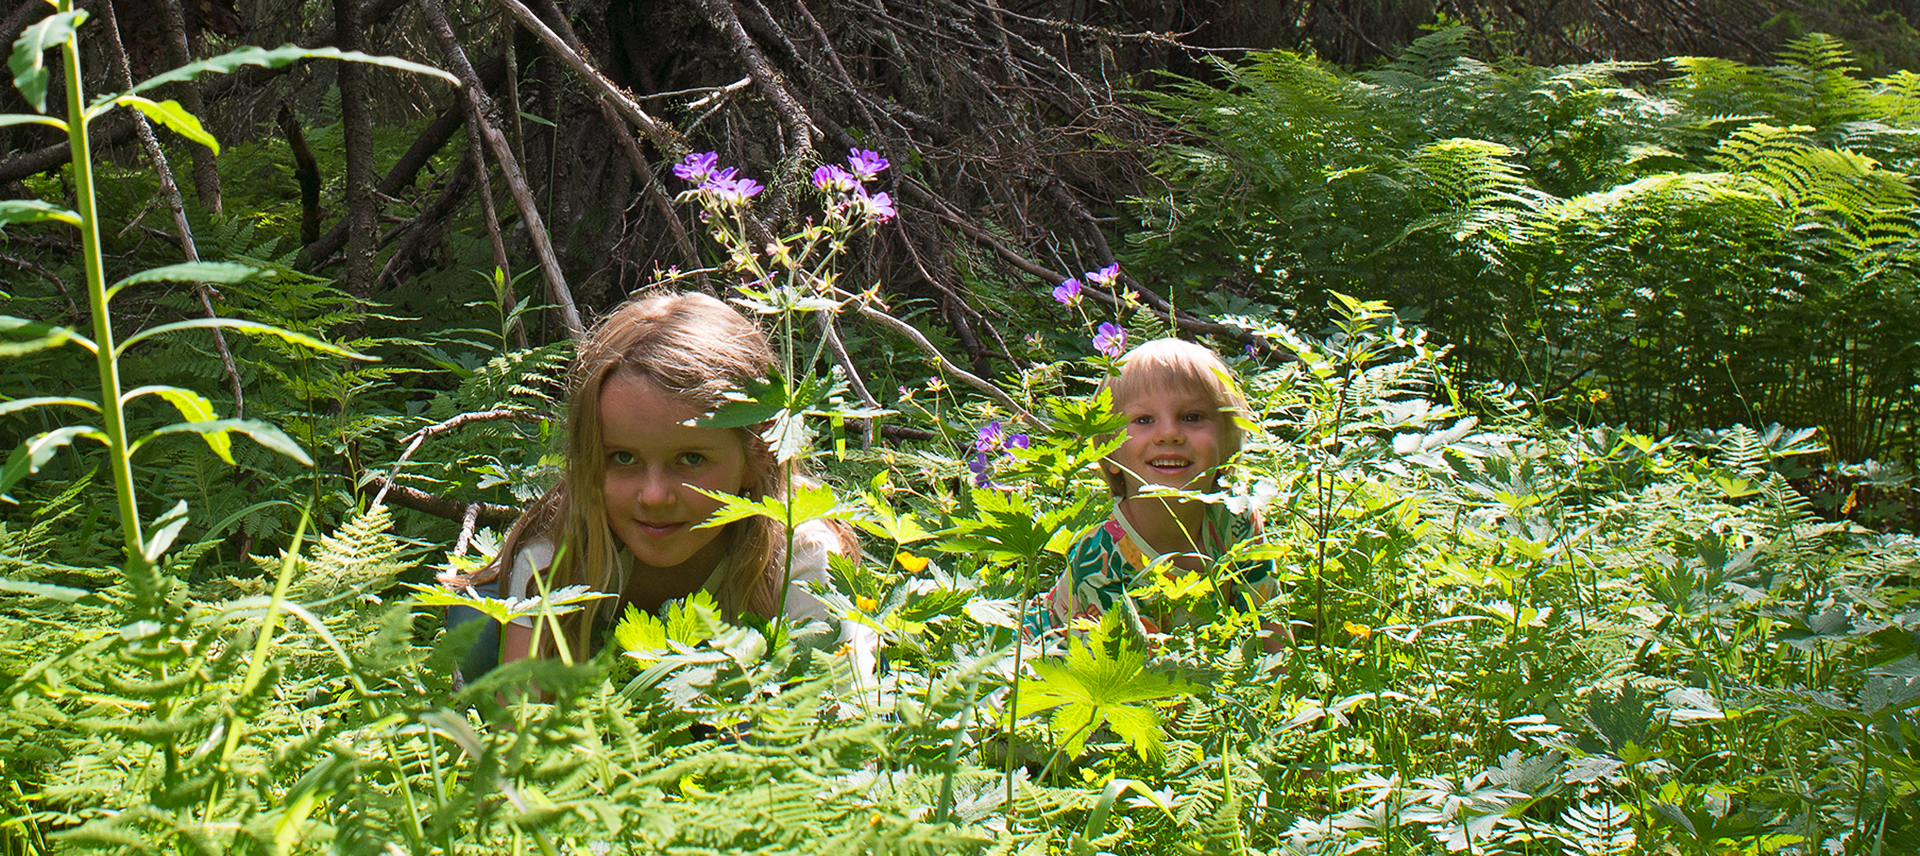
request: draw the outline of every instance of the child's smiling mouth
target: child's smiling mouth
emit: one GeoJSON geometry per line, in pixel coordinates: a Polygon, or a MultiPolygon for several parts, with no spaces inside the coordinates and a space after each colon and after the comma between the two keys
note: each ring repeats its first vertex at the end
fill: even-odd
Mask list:
{"type": "Polygon", "coordinates": [[[1151,467],[1161,470],[1181,470],[1192,466],[1192,460],[1176,457],[1156,457],[1145,462],[1151,467]]]}

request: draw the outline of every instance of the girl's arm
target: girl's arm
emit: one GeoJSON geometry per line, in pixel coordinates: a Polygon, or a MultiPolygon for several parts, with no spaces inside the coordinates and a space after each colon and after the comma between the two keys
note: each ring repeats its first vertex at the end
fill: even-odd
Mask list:
{"type": "Polygon", "coordinates": [[[530,657],[534,628],[516,623],[508,623],[502,627],[501,642],[502,646],[499,661],[502,665],[530,657]]]}

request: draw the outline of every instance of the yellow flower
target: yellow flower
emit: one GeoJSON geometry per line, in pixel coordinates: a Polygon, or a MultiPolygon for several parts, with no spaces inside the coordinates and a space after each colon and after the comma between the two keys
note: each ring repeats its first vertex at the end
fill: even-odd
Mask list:
{"type": "Polygon", "coordinates": [[[1357,638],[1363,640],[1369,639],[1373,631],[1371,627],[1363,624],[1359,624],[1349,621],[1343,622],[1344,628],[1348,633],[1357,638]]]}
{"type": "Polygon", "coordinates": [[[863,595],[856,598],[855,604],[861,611],[870,613],[878,609],[879,603],[876,599],[863,595]]]}
{"type": "Polygon", "coordinates": [[[895,558],[902,568],[912,573],[919,573],[927,567],[929,560],[906,551],[899,551],[895,558]]]}
{"type": "Polygon", "coordinates": [[[1596,388],[1589,391],[1587,395],[1590,402],[1596,403],[1604,401],[1608,398],[1608,393],[1603,389],[1596,388]]]}

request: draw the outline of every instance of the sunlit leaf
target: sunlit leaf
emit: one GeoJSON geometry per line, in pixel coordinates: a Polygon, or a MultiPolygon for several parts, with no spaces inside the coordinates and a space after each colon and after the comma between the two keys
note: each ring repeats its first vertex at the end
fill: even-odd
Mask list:
{"type": "Polygon", "coordinates": [[[265,275],[271,275],[270,271],[248,265],[223,262],[199,262],[170,265],[146,270],[122,279],[109,288],[109,295],[114,294],[129,286],[151,282],[200,282],[224,284],[240,283],[265,275]]]}
{"type": "Polygon", "coordinates": [[[0,591],[36,596],[45,597],[70,603],[93,593],[89,590],[43,583],[5,579],[0,579],[0,591]]]}
{"type": "MultiPolygon", "coordinates": [[[[122,404],[130,402],[143,395],[158,395],[173,405],[186,423],[212,423],[215,417],[211,401],[197,392],[172,386],[150,385],[132,390],[122,395],[122,404]]],[[[225,430],[202,432],[202,436],[216,455],[230,465],[234,463],[231,453],[231,439],[225,430]]]]}
{"type": "Polygon", "coordinates": [[[68,397],[34,397],[0,402],[0,416],[23,411],[37,407],[62,405],[78,407],[96,412],[100,410],[99,405],[91,400],[68,397]]]}
{"type": "Polygon", "coordinates": [[[219,420],[179,423],[163,427],[142,438],[131,446],[130,453],[157,436],[175,433],[197,433],[201,434],[235,432],[246,435],[262,446],[290,458],[304,466],[313,466],[313,461],[297,443],[278,428],[270,424],[256,420],[238,419],[219,420]]]}
{"type": "Polygon", "coordinates": [[[37,199],[0,200],[0,226],[18,223],[29,223],[53,220],[76,226],[80,225],[79,216],[72,211],[37,199]]]}
{"type": "Polygon", "coordinates": [[[108,437],[96,427],[84,426],[67,426],[33,436],[19,445],[9,456],[4,466],[0,466],[0,496],[26,476],[38,472],[57,450],[81,438],[97,440],[104,445],[108,444],[108,437]]]}
{"type": "MultiPolygon", "coordinates": [[[[342,51],[333,47],[305,48],[289,44],[272,49],[250,46],[208,59],[187,64],[141,82],[123,94],[134,94],[177,82],[191,80],[208,73],[228,73],[247,66],[278,68],[307,59],[332,59],[376,65],[433,76],[458,85],[458,79],[452,75],[433,67],[392,57],[368,55],[357,51],[342,51]]],[[[109,95],[97,100],[96,104],[115,100],[122,95],[109,95]]]]}
{"type": "Polygon", "coordinates": [[[52,117],[23,114],[0,114],[0,127],[5,127],[24,124],[40,124],[55,128],[63,133],[67,132],[68,126],[64,121],[52,117]]]}
{"type": "Polygon", "coordinates": [[[98,352],[91,340],[68,329],[37,321],[10,316],[0,316],[0,332],[5,334],[20,333],[35,337],[24,341],[0,341],[0,357],[13,357],[48,349],[70,342],[75,342],[90,351],[98,352]]]}
{"type": "Polygon", "coordinates": [[[129,94],[115,99],[112,104],[135,107],[150,119],[161,124],[190,141],[205,146],[217,155],[220,147],[217,140],[203,128],[198,118],[188,112],[176,101],[170,99],[162,102],[155,102],[140,96],[129,94]]]}
{"type": "Polygon", "coordinates": [[[130,336],[117,347],[116,354],[124,353],[126,349],[137,342],[155,335],[189,329],[210,328],[222,328],[245,334],[271,336],[287,342],[321,352],[358,360],[377,361],[377,357],[361,354],[314,337],[263,323],[230,318],[197,318],[184,321],[165,324],[143,330],[130,336]]]}
{"type": "Polygon", "coordinates": [[[14,82],[24,99],[38,112],[44,113],[46,108],[46,94],[50,81],[50,71],[45,63],[45,51],[59,47],[75,37],[78,27],[89,17],[85,10],[73,10],[52,15],[28,26],[15,42],[9,65],[14,75],[14,82]]]}

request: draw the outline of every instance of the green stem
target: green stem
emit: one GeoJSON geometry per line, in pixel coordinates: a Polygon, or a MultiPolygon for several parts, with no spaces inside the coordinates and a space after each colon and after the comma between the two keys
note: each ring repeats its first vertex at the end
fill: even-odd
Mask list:
{"type": "MultiPolygon", "coordinates": [[[[102,395],[100,402],[109,449],[109,462],[120,508],[125,548],[130,563],[144,567],[144,541],[133,483],[114,339],[105,283],[91,167],[91,154],[77,36],[70,36],[61,44],[67,101],[67,121],[86,284],[94,330],[95,350],[102,395]]],[[[57,10],[62,13],[72,10],[74,0],[59,0],[57,10]]]]}

